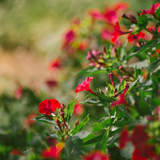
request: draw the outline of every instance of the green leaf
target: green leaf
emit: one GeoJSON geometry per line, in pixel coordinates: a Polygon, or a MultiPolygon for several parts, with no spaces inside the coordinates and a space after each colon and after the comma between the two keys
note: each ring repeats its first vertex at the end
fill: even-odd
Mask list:
{"type": "Polygon", "coordinates": [[[40,135],[45,134],[46,136],[54,138],[58,140],[60,139],[58,135],[59,134],[53,133],[41,132],[43,133],[39,133],[36,135],[40,135]]]}
{"type": "Polygon", "coordinates": [[[91,133],[105,130],[106,129],[108,129],[106,128],[112,124],[112,119],[111,118],[107,118],[107,119],[101,122],[95,123],[94,125],[91,133]]]}
{"type": "Polygon", "coordinates": [[[79,102],[81,104],[86,104],[84,103],[92,104],[96,104],[100,103],[100,100],[95,99],[93,98],[89,98],[89,99],[79,102]]]}
{"type": "Polygon", "coordinates": [[[126,91],[128,92],[136,85],[139,80],[139,78],[136,79],[136,80],[129,85],[129,89],[126,91]]]}
{"type": "Polygon", "coordinates": [[[73,141],[75,139],[83,139],[87,137],[89,137],[87,136],[91,133],[87,131],[80,131],[78,132],[72,136],[73,141]]]}
{"type": "Polygon", "coordinates": [[[158,18],[160,19],[160,8],[156,9],[155,13],[158,18]]]}
{"type": "Polygon", "coordinates": [[[145,28],[148,24],[148,20],[146,16],[147,15],[142,15],[140,16],[139,16],[138,20],[138,24],[140,27],[144,27],[145,28]]]}
{"type": "Polygon", "coordinates": [[[69,122],[72,116],[76,102],[77,98],[74,98],[76,99],[70,102],[69,103],[67,108],[65,112],[65,118],[67,122],[69,122]]]}
{"type": "Polygon", "coordinates": [[[106,132],[104,134],[101,141],[98,143],[97,142],[96,149],[99,150],[103,150],[101,151],[106,152],[107,144],[109,132],[109,127],[106,132]]]}
{"type": "Polygon", "coordinates": [[[47,119],[43,114],[42,116],[38,116],[31,119],[33,120],[46,123],[54,125],[57,125],[55,121],[50,119],[47,119]]]}
{"type": "Polygon", "coordinates": [[[83,70],[77,73],[80,75],[87,74],[89,76],[93,76],[103,74],[107,74],[107,73],[106,69],[102,67],[99,69],[98,69],[95,67],[90,67],[88,68],[83,70]]]}
{"type": "Polygon", "coordinates": [[[152,63],[147,67],[145,68],[151,73],[152,73],[156,72],[160,70],[160,59],[158,59],[152,63]]]}
{"type": "Polygon", "coordinates": [[[142,26],[141,28],[138,24],[133,31],[132,30],[131,35],[137,34],[142,30],[142,26]]]}
{"type": "Polygon", "coordinates": [[[139,101],[138,109],[139,113],[143,116],[146,115],[150,115],[152,111],[150,106],[149,105],[145,100],[141,98],[140,103],[139,101]]]}
{"type": "Polygon", "coordinates": [[[125,58],[128,59],[139,54],[140,54],[140,53],[152,48],[157,46],[157,44],[158,46],[160,42],[159,38],[158,40],[153,40],[149,41],[145,44],[140,47],[136,48],[133,53],[132,53],[128,56],[125,58]]]}
{"type": "MultiPolygon", "coordinates": [[[[116,100],[114,99],[116,98],[108,96],[109,94],[110,93],[104,94],[99,88],[98,91],[96,93],[100,101],[101,102],[105,102],[107,104],[116,100]]],[[[109,83],[110,87],[111,87],[111,86],[109,83]]],[[[110,89],[109,89],[110,91],[112,90],[110,89]]],[[[112,85],[112,87],[113,87],[113,86],[112,85]]]]}
{"type": "Polygon", "coordinates": [[[83,143],[84,147],[86,145],[92,145],[100,141],[102,138],[104,134],[101,134],[97,136],[92,138],[92,139],[89,140],[83,143]]]}
{"type": "Polygon", "coordinates": [[[140,69],[144,68],[148,66],[148,60],[147,59],[145,60],[131,64],[128,66],[130,67],[138,69],[140,69]]]}
{"type": "Polygon", "coordinates": [[[126,82],[123,78],[122,81],[120,85],[119,86],[119,91],[121,91],[125,88],[126,82]]]}
{"type": "Polygon", "coordinates": [[[70,134],[74,134],[80,131],[89,120],[89,115],[87,115],[85,119],[73,129],[70,133],[70,134]]]}

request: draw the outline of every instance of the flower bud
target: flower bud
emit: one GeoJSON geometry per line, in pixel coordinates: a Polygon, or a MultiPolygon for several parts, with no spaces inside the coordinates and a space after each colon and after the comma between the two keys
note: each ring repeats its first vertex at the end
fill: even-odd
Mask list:
{"type": "Polygon", "coordinates": [[[114,86],[113,79],[113,73],[109,73],[108,76],[110,77],[111,85],[114,86]]]}
{"type": "Polygon", "coordinates": [[[61,106],[63,110],[65,109],[65,105],[62,103],[61,102],[61,106]]]}
{"type": "Polygon", "coordinates": [[[75,123],[75,127],[79,124],[79,120],[78,119],[75,123]]]}

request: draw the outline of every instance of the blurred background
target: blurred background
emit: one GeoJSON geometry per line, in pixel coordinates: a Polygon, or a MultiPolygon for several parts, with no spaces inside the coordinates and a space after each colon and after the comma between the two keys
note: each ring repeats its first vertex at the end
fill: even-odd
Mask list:
{"type": "MultiPolygon", "coordinates": [[[[77,1],[73,0],[40,0],[36,1],[26,0],[0,0],[0,67],[0,93],[14,94],[14,92],[18,85],[20,85],[34,89],[41,90],[45,89],[45,83],[46,79],[50,79],[59,73],[49,73],[48,70],[49,64],[53,58],[54,59],[60,55],[64,54],[61,49],[62,43],[62,37],[66,30],[69,26],[72,19],[76,16],[82,18],[85,16],[85,13],[88,8],[97,8],[102,10],[106,4],[112,4],[118,1],[116,0],[81,0],[77,1]]],[[[158,2],[157,0],[127,0],[130,4],[130,9],[136,14],[135,12],[141,9],[149,9],[152,4],[158,2]]]]}

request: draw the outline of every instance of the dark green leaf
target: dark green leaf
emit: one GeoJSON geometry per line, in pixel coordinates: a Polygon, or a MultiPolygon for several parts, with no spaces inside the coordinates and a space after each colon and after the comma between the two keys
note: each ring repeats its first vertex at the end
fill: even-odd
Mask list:
{"type": "Polygon", "coordinates": [[[90,133],[91,132],[85,131],[80,131],[78,132],[72,136],[72,138],[73,140],[79,138],[79,139],[83,139],[87,137],[90,133]]]}
{"type": "Polygon", "coordinates": [[[70,102],[69,103],[67,108],[65,112],[65,118],[67,122],[69,122],[71,117],[72,117],[72,116],[76,102],[77,98],[74,98],[76,99],[70,102]]]}
{"type": "Polygon", "coordinates": [[[152,63],[147,67],[145,68],[151,73],[152,73],[156,72],[160,70],[160,59],[158,59],[152,63]]]}
{"type": "Polygon", "coordinates": [[[156,9],[155,13],[158,18],[160,19],[160,8],[156,9]]]}
{"type": "Polygon", "coordinates": [[[33,120],[42,122],[54,125],[57,125],[55,121],[50,119],[48,119],[43,115],[44,116],[40,116],[32,118],[33,120]]]}
{"type": "Polygon", "coordinates": [[[84,145],[92,145],[100,141],[102,138],[104,134],[100,134],[102,135],[99,135],[85,142],[84,141],[84,145]]]}
{"type": "Polygon", "coordinates": [[[100,100],[99,100],[92,98],[90,98],[84,101],[81,101],[80,104],[85,104],[86,103],[91,104],[95,104],[100,103],[100,100]]]}
{"type": "Polygon", "coordinates": [[[159,43],[159,39],[157,40],[153,40],[149,41],[145,44],[140,47],[136,48],[133,53],[132,53],[128,56],[125,58],[128,59],[139,54],[140,54],[140,53],[152,48],[157,46],[158,44],[159,46],[160,41],[159,43]]]}
{"type": "Polygon", "coordinates": [[[73,129],[70,133],[70,134],[74,134],[80,131],[89,120],[89,115],[87,115],[85,119],[73,129]]]}
{"type": "Polygon", "coordinates": [[[140,27],[144,27],[145,28],[148,24],[148,20],[146,16],[147,15],[142,15],[140,16],[139,16],[138,20],[138,24],[140,27]]]}
{"type": "Polygon", "coordinates": [[[112,123],[112,119],[110,118],[107,119],[101,122],[99,122],[95,124],[94,125],[92,131],[92,133],[95,132],[106,130],[108,126],[110,126],[112,123]]]}
{"type": "Polygon", "coordinates": [[[101,141],[98,143],[97,142],[96,149],[98,150],[102,150],[104,153],[106,151],[108,138],[109,132],[109,127],[106,132],[104,134],[101,141]]]}
{"type": "Polygon", "coordinates": [[[93,76],[103,74],[107,74],[107,73],[106,69],[101,67],[102,68],[98,69],[95,67],[90,67],[86,69],[79,72],[77,73],[81,75],[82,74],[87,74],[89,76],[93,76]]]}

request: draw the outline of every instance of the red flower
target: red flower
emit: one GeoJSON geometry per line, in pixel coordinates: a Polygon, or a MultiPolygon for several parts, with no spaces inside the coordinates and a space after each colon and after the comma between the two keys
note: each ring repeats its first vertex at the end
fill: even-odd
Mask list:
{"type": "Polygon", "coordinates": [[[45,158],[49,159],[53,158],[57,160],[60,160],[60,155],[65,145],[63,142],[59,142],[56,146],[53,146],[49,148],[44,150],[44,151],[41,152],[42,157],[45,158]]]}
{"type": "Polygon", "coordinates": [[[103,20],[104,17],[103,16],[101,12],[97,9],[92,9],[88,11],[88,14],[91,15],[94,20],[103,20]]]}
{"type": "Polygon", "coordinates": [[[11,155],[24,155],[21,151],[20,149],[13,149],[12,148],[11,155]]]}
{"type": "Polygon", "coordinates": [[[83,157],[83,160],[109,160],[110,159],[109,156],[104,154],[103,152],[99,151],[95,151],[83,157]]]}
{"type": "Polygon", "coordinates": [[[61,59],[60,58],[56,58],[58,59],[54,59],[50,64],[50,67],[51,69],[56,68],[60,68],[61,64],[61,59]]]}
{"type": "Polygon", "coordinates": [[[64,37],[64,45],[63,46],[64,48],[74,40],[76,36],[75,32],[71,29],[69,30],[68,30],[64,37]]]}
{"type": "Polygon", "coordinates": [[[128,41],[131,42],[137,40],[139,40],[141,38],[145,38],[145,33],[141,32],[137,33],[139,34],[131,35],[131,33],[128,37],[128,41]]]}
{"type": "Polygon", "coordinates": [[[15,96],[18,100],[19,99],[22,97],[23,92],[23,88],[22,87],[18,87],[15,92],[15,96]]]}
{"type": "Polygon", "coordinates": [[[154,16],[152,17],[154,17],[159,20],[160,20],[156,15],[155,12],[160,6],[160,3],[155,3],[157,4],[153,4],[149,10],[143,10],[141,14],[141,15],[150,14],[154,16]]]}
{"type": "Polygon", "coordinates": [[[117,21],[116,24],[114,27],[115,30],[112,38],[112,42],[114,43],[120,35],[131,33],[131,30],[126,32],[121,31],[120,28],[119,24],[117,21]]]}
{"type": "Polygon", "coordinates": [[[89,87],[90,82],[92,81],[93,77],[87,77],[80,85],[79,83],[75,90],[75,93],[77,93],[85,90],[97,96],[89,87]]]}
{"type": "Polygon", "coordinates": [[[120,143],[119,141],[120,145],[120,147],[119,145],[120,149],[123,149],[128,141],[129,141],[129,136],[127,128],[125,127],[121,133],[120,138],[120,143]]]}
{"type": "Polygon", "coordinates": [[[51,99],[51,100],[46,99],[40,103],[39,106],[38,112],[42,113],[43,114],[52,114],[55,110],[56,112],[56,109],[61,107],[60,103],[55,99],[51,99]]]}
{"type": "Polygon", "coordinates": [[[146,127],[141,125],[135,127],[131,137],[130,139],[136,148],[140,150],[141,149],[143,149],[146,145],[147,142],[149,138],[146,132],[145,131],[146,127]]]}
{"type": "Polygon", "coordinates": [[[47,80],[46,82],[47,86],[49,89],[53,89],[54,87],[58,85],[58,82],[54,80],[47,80]]]}
{"type": "Polygon", "coordinates": [[[33,126],[35,122],[35,121],[31,119],[37,116],[36,113],[32,112],[32,114],[31,112],[27,118],[25,118],[24,123],[26,126],[33,126]]]}
{"type": "Polygon", "coordinates": [[[120,105],[130,106],[126,101],[125,96],[127,91],[129,87],[129,86],[130,85],[126,84],[125,88],[122,94],[119,96],[117,101],[113,102],[112,101],[111,108],[115,108],[113,107],[120,105]]]}
{"type": "Polygon", "coordinates": [[[147,160],[149,159],[145,157],[140,155],[139,152],[138,148],[137,150],[136,148],[133,153],[132,160],[147,160]]]}
{"type": "Polygon", "coordinates": [[[88,48],[88,43],[84,41],[82,41],[79,46],[79,50],[84,51],[88,48]]]}
{"type": "Polygon", "coordinates": [[[113,30],[112,32],[113,29],[111,27],[111,31],[109,28],[109,30],[107,29],[103,29],[101,33],[101,37],[105,40],[109,40],[110,41],[111,40],[113,35],[113,30]]]}
{"type": "Polygon", "coordinates": [[[73,114],[75,115],[79,115],[83,114],[84,110],[83,105],[81,104],[75,104],[74,110],[73,114]]]}
{"type": "Polygon", "coordinates": [[[111,24],[115,24],[118,20],[118,16],[115,10],[113,10],[109,9],[108,11],[108,8],[104,14],[104,18],[107,22],[111,24]]]}
{"type": "Polygon", "coordinates": [[[118,11],[119,10],[123,11],[129,8],[130,6],[131,5],[127,2],[118,2],[116,3],[112,6],[113,10],[118,11]]]}

